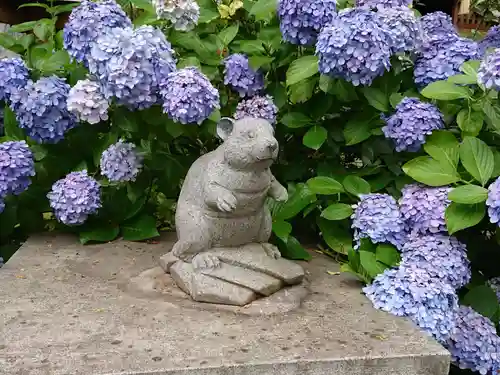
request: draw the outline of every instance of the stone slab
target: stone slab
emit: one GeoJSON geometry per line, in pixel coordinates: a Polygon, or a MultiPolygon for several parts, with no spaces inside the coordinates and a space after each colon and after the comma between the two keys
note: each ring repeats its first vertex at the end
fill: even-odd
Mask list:
{"type": "MultiPolygon", "coordinates": [[[[193,302],[179,288],[171,288],[168,294],[153,291],[169,283],[170,276],[163,273],[157,261],[172,245],[175,238],[169,235],[157,244],[135,243],[121,241],[100,245],[82,246],[71,236],[42,235],[30,238],[0,272],[0,375],[300,375],[447,375],[449,366],[449,354],[433,340],[423,334],[410,322],[373,309],[369,301],[361,294],[359,283],[346,275],[330,275],[339,268],[327,258],[316,254],[310,263],[303,263],[311,292],[296,310],[267,316],[246,315],[243,308],[220,308],[214,305],[193,302]],[[144,290],[133,290],[131,281],[150,280],[144,290]]],[[[284,289],[271,297],[278,295],[285,301],[288,290],[284,289]]]]}

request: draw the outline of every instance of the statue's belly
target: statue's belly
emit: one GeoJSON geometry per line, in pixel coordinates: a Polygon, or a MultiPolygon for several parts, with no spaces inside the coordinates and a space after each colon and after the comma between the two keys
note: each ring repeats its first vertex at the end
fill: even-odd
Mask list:
{"type": "Polygon", "coordinates": [[[212,220],[212,226],[215,230],[211,239],[211,247],[220,247],[239,246],[258,241],[265,214],[264,208],[260,210],[260,211],[251,215],[236,217],[209,217],[208,220],[212,220]]]}

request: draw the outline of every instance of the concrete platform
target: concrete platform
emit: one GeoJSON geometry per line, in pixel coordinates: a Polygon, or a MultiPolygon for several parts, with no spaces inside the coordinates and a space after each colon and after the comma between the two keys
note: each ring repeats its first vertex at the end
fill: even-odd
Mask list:
{"type": "Polygon", "coordinates": [[[158,244],[133,243],[120,241],[102,245],[82,246],[71,236],[42,235],[31,238],[0,271],[0,374],[5,375],[154,375],[403,375],[447,375],[449,366],[449,354],[438,344],[418,331],[410,322],[373,309],[370,303],[361,293],[359,283],[345,275],[330,275],[339,269],[331,260],[316,254],[310,263],[302,263],[307,271],[309,294],[298,306],[277,311],[272,315],[251,314],[240,308],[226,309],[211,305],[194,303],[178,289],[171,288],[159,279],[151,279],[150,291],[130,288],[141,274],[155,274],[157,260],[172,245],[174,238],[169,234],[158,244]]]}

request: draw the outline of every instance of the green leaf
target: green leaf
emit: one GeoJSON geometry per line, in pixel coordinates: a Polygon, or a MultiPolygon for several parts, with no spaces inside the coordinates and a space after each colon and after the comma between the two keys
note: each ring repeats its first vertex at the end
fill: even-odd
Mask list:
{"type": "Polygon", "coordinates": [[[41,19],[43,20],[38,21],[33,28],[33,32],[37,38],[41,40],[42,41],[47,41],[50,36],[54,34],[55,29],[55,25],[54,24],[51,20],[45,19],[41,19]]]}
{"type": "Polygon", "coordinates": [[[121,229],[124,240],[131,241],[139,241],[159,236],[159,232],[157,231],[156,222],[155,218],[151,216],[145,214],[134,218],[122,224],[121,229]]]}
{"type": "Polygon", "coordinates": [[[379,244],[376,249],[376,260],[390,267],[397,266],[401,260],[400,255],[398,251],[393,245],[387,244],[379,244]]]}
{"type": "Polygon", "coordinates": [[[18,9],[20,9],[26,7],[40,7],[46,9],[50,8],[49,7],[47,4],[37,3],[25,3],[19,6],[18,5],[18,9]]]}
{"type": "Polygon", "coordinates": [[[76,6],[81,5],[78,3],[69,3],[71,4],[66,4],[55,6],[51,8],[51,13],[55,15],[61,14],[62,13],[71,12],[76,6]]]}
{"type": "Polygon", "coordinates": [[[93,229],[83,231],[79,233],[79,239],[81,244],[85,244],[91,241],[102,242],[108,242],[114,240],[118,236],[119,232],[119,227],[114,225],[102,225],[102,224],[97,227],[93,229]]]}
{"type": "Polygon", "coordinates": [[[457,123],[460,128],[465,135],[473,136],[474,137],[478,135],[481,130],[483,126],[484,120],[484,113],[470,110],[466,109],[462,109],[464,110],[460,111],[457,117],[457,123]]]}
{"type": "Polygon", "coordinates": [[[459,159],[459,143],[453,133],[446,131],[434,131],[431,136],[427,137],[426,142],[424,145],[424,150],[433,158],[442,163],[447,164],[450,168],[455,169],[457,168],[459,159]]]}
{"type": "Polygon", "coordinates": [[[472,77],[475,77],[477,82],[477,73],[481,62],[477,60],[470,60],[466,62],[459,69],[465,74],[472,77]]]}
{"type": "Polygon", "coordinates": [[[282,123],[286,126],[290,128],[298,128],[306,126],[312,123],[312,119],[304,114],[300,112],[289,112],[291,113],[287,113],[282,117],[281,122],[282,123]]]}
{"type": "Polygon", "coordinates": [[[333,94],[335,85],[335,80],[330,77],[326,75],[321,74],[319,80],[319,87],[323,92],[333,94]]]}
{"type": "Polygon", "coordinates": [[[288,236],[286,243],[285,241],[285,246],[280,247],[280,251],[283,257],[288,259],[295,260],[310,260],[312,257],[304,248],[296,238],[292,236],[288,236]]]}
{"type": "Polygon", "coordinates": [[[24,134],[22,130],[18,125],[15,114],[8,106],[5,106],[4,113],[4,120],[3,118],[4,126],[4,133],[8,140],[24,140],[24,134]]]}
{"type": "Polygon", "coordinates": [[[239,41],[239,50],[244,53],[250,55],[257,54],[261,54],[265,53],[265,50],[263,45],[263,41],[259,40],[243,40],[239,41]]]}
{"type": "Polygon", "coordinates": [[[355,145],[371,137],[372,133],[371,132],[371,126],[368,121],[364,120],[353,119],[348,121],[345,127],[343,132],[347,147],[348,146],[355,145]]]}
{"type": "Polygon", "coordinates": [[[390,103],[393,108],[396,108],[399,103],[404,99],[404,96],[402,94],[398,93],[393,93],[390,97],[389,99],[390,103]]]}
{"type": "Polygon", "coordinates": [[[288,222],[283,220],[273,221],[272,229],[275,235],[281,239],[282,241],[286,242],[288,238],[292,231],[292,225],[288,222]]]}
{"type": "Polygon", "coordinates": [[[456,84],[476,84],[477,82],[477,77],[475,77],[467,75],[461,74],[457,74],[459,75],[455,75],[448,78],[447,81],[456,84]]]}
{"type": "Polygon", "coordinates": [[[352,251],[352,237],[348,230],[343,228],[339,226],[339,223],[337,223],[323,219],[318,219],[318,227],[320,228],[321,234],[324,240],[328,247],[338,253],[347,255],[350,249],[352,251]]]}
{"type": "Polygon", "coordinates": [[[312,77],[307,79],[296,84],[292,85],[288,87],[289,98],[291,103],[295,104],[299,103],[303,103],[307,101],[312,97],[314,89],[316,85],[317,79],[314,78],[316,77],[312,77]]]}
{"type": "Polygon", "coordinates": [[[494,150],[493,149],[495,164],[495,166],[492,174],[492,178],[500,176],[500,151],[494,150]]]}
{"type": "Polygon", "coordinates": [[[223,42],[225,46],[228,46],[233,40],[236,36],[238,32],[239,28],[239,24],[235,24],[231,26],[230,26],[223,30],[218,34],[219,39],[223,42]]]}
{"type": "Polygon", "coordinates": [[[312,191],[317,194],[330,195],[344,192],[343,186],[339,182],[334,179],[330,177],[323,176],[320,176],[309,179],[307,182],[307,184],[312,191]]]}
{"type": "Polygon", "coordinates": [[[261,56],[257,55],[255,56],[250,56],[249,59],[249,63],[252,69],[256,70],[271,63],[274,59],[273,57],[267,56],[261,56]]]}
{"type": "Polygon", "coordinates": [[[47,72],[54,72],[59,70],[63,70],[65,66],[70,64],[70,58],[68,53],[64,50],[59,50],[54,53],[47,59],[43,61],[40,67],[42,71],[47,72]]]}
{"type": "Polygon", "coordinates": [[[445,213],[445,217],[448,231],[450,235],[451,235],[459,231],[473,226],[478,224],[483,218],[485,214],[485,204],[473,204],[475,205],[465,204],[451,203],[447,208],[445,213]]]}
{"type": "Polygon", "coordinates": [[[371,191],[371,186],[367,181],[360,177],[352,175],[349,175],[344,179],[343,184],[345,189],[350,193],[356,196],[363,194],[369,194],[371,191]]]}
{"type": "Polygon", "coordinates": [[[484,114],[485,112],[486,117],[493,128],[500,130],[500,107],[497,103],[492,103],[488,100],[484,100],[483,102],[482,100],[482,107],[484,114]]]}
{"type": "Polygon", "coordinates": [[[387,112],[389,109],[389,100],[386,94],[381,90],[377,88],[366,87],[362,89],[362,90],[365,97],[371,106],[382,112],[387,112]]]}
{"type": "Polygon", "coordinates": [[[309,205],[317,200],[316,195],[312,192],[308,186],[304,184],[299,184],[286,202],[274,212],[274,219],[279,220],[287,220],[293,218],[305,208],[309,205]]]}
{"type": "Polygon", "coordinates": [[[351,216],[353,212],[352,206],[347,204],[341,203],[335,203],[330,205],[322,211],[321,216],[322,217],[328,220],[342,220],[347,218],[351,216]]]}
{"type": "Polygon", "coordinates": [[[484,186],[492,176],[494,165],[494,157],[493,153],[487,144],[483,141],[477,138],[471,137],[465,137],[460,146],[460,160],[467,171],[478,181],[484,186]]]}
{"type": "Polygon", "coordinates": [[[315,150],[318,150],[323,145],[327,138],[328,132],[324,127],[320,126],[312,126],[303,137],[303,143],[305,146],[315,150]]]}
{"type": "Polygon", "coordinates": [[[318,60],[317,56],[311,55],[307,56],[303,56],[298,59],[293,61],[290,65],[286,74],[286,85],[290,86],[302,81],[318,73],[318,60]]]}
{"type": "Polygon", "coordinates": [[[201,64],[198,58],[193,56],[189,56],[180,60],[177,65],[178,70],[179,69],[192,66],[196,67],[201,68],[201,64]]]}
{"type": "Polygon", "coordinates": [[[369,275],[373,278],[380,274],[384,272],[388,267],[382,263],[377,261],[375,253],[359,250],[360,257],[361,267],[366,270],[369,275]]]}
{"type": "Polygon", "coordinates": [[[11,26],[9,29],[9,32],[18,32],[20,33],[33,30],[38,21],[29,21],[27,22],[26,22],[11,26]]]}
{"type": "Polygon", "coordinates": [[[219,13],[213,10],[209,9],[205,7],[201,7],[200,10],[200,14],[199,18],[198,23],[202,24],[205,23],[209,23],[214,20],[220,17],[219,13]]]}
{"type": "Polygon", "coordinates": [[[430,157],[422,156],[409,161],[402,168],[405,173],[417,181],[430,186],[444,186],[459,181],[460,177],[455,169],[447,164],[431,158],[430,157]]]}
{"type": "Polygon", "coordinates": [[[470,98],[470,91],[467,87],[458,86],[450,82],[446,81],[438,81],[430,84],[420,92],[423,96],[430,99],[447,100],[453,100],[466,98],[470,98]]]}
{"type": "Polygon", "coordinates": [[[448,199],[455,203],[468,204],[473,204],[480,203],[486,201],[488,194],[488,190],[482,187],[475,185],[466,185],[455,188],[448,193],[448,199]]]}
{"type": "Polygon", "coordinates": [[[133,113],[122,107],[119,107],[113,112],[112,121],[113,126],[116,126],[125,131],[132,132],[136,132],[140,129],[133,113]]]}
{"type": "Polygon", "coordinates": [[[134,6],[135,8],[145,10],[149,10],[152,8],[152,4],[150,0],[129,0],[134,6]]]}
{"type": "Polygon", "coordinates": [[[464,296],[463,300],[463,304],[471,307],[477,312],[482,315],[490,319],[498,312],[499,306],[498,300],[495,293],[489,286],[485,285],[481,285],[472,289],[464,296]]]}
{"type": "Polygon", "coordinates": [[[254,16],[257,21],[266,21],[272,18],[276,12],[277,8],[277,0],[258,0],[252,7],[249,13],[254,16]]]}

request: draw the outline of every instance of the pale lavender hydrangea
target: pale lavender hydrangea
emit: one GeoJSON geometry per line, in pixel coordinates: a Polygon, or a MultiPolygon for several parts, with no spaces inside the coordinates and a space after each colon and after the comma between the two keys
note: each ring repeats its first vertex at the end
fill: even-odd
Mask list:
{"type": "Polygon", "coordinates": [[[144,109],[159,102],[158,92],[159,85],[167,79],[168,74],[176,70],[172,47],[161,31],[150,26],[142,26],[134,30],[130,28],[120,29],[113,29],[99,37],[97,42],[93,45],[89,59],[89,70],[99,80],[105,98],[109,100],[116,98],[118,104],[124,105],[131,109],[144,109]]]}
{"type": "Polygon", "coordinates": [[[57,181],[53,184],[52,189],[47,195],[50,205],[53,210],[57,220],[62,223],[68,225],[78,225],[82,224],[87,220],[88,216],[96,213],[101,206],[100,185],[95,179],[89,176],[86,170],[75,172],[69,173],[66,177],[57,181]]]}
{"type": "Polygon", "coordinates": [[[238,93],[241,97],[254,95],[264,88],[264,81],[262,73],[258,70],[257,72],[250,66],[248,58],[246,55],[236,53],[229,56],[224,60],[224,84],[229,86],[238,93]]]}
{"type": "Polygon", "coordinates": [[[204,75],[195,67],[187,67],[170,74],[161,89],[161,94],[163,101],[163,111],[169,115],[174,121],[184,124],[195,123],[201,124],[206,119],[210,116],[213,111],[220,108],[219,97],[219,92],[213,87],[208,78],[204,75]]]}
{"type": "Polygon", "coordinates": [[[390,45],[393,53],[406,52],[412,51],[421,44],[421,31],[418,23],[413,11],[406,7],[397,7],[379,10],[378,14],[387,31],[390,45]]]}
{"type": "Polygon", "coordinates": [[[83,0],[80,5],[74,8],[68,20],[65,24],[63,33],[64,43],[64,47],[75,60],[88,64],[87,60],[89,56],[92,45],[97,41],[98,37],[107,34],[112,28],[125,28],[132,27],[132,23],[125,13],[114,0],[104,0],[96,3],[88,0],[83,0]]]}
{"type": "Polygon", "coordinates": [[[0,60],[0,101],[5,101],[9,104],[11,92],[24,87],[28,82],[29,76],[29,72],[23,60],[19,58],[5,58],[0,60]]]}
{"type": "Polygon", "coordinates": [[[399,7],[408,7],[412,5],[413,0],[356,0],[356,7],[360,7],[368,9],[378,10],[399,7]]]}
{"type": "Polygon", "coordinates": [[[409,318],[424,331],[442,343],[449,339],[454,327],[456,313],[458,306],[458,299],[453,288],[449,285],[431,276],[428,272],[413,265],[393,269],[388,269],[376,277],[372,284],[364,288],[363,291],[373,304],[375,308],[388,312],[394,315],[409,318]]]}
{"type": "Polygon", "coordinates": [[[318,34],[322,27],[330,23],[336,11],[336,0],[279,0],[278,5],[278,14],[280,21],[280,29],[284,40],[291,43],[299,45],[312,45],[316,42],[318,34]]]}
{"type": "Polygon", "coordinates": [[[490,28],[484,38],[480,41],[478,43],[480,55],[483,56],[485,55],[488,49],[493,48],[500,48],[500,25],[495,25],[490,28]]]}
{"type": "Polygon", "coordinates": [[[453,24],[452,17],[445,13],[440,11],[435,11],[437,12],[432,12],[425,15],[420,18],[419,22],[426,37],[431,37],[439,35],[445,35],[450,33],[458,36],[457,30],[453,24]]]}
{"type": "Polygon", "coordinates": [[[359,8],[341,10],[333,19],[332,22],[323,28],[320,32],[316,46],[316,53],[319,58],[319,71],[323,74],[336,78],[340,78],[353,83],[354,86],[365,85],[370,85],[374,79],[384,74],[390,67],[390,59],[391,53],[390,42],[386,29],[381,22],[380,17],[377,13],[359,8]]]}
{"type": "Polygon", "coordinates": [[[486,55],[480,65],[477,76],[478,76],[478,82],[483,85],[488,89],[493,89],[500,92],[500,47],[492,52],[486,55]]]}
{"type": "Polygon", "coordinates": [[[410,184],[403,187],[401,191],[402,195],[399,201],[400,209],[405,225],[406,230],[412,234],[418,235],[421,234],[432,234],[442,232],[446,232],[445,211],[451,202],[448,198],[448,194],[451,188],[447,187],[429,187],[418,184],[410,184]]]}
{"type": "Polygon", "coordinates": [[[78,120],[87,122],[91,124],[95,124],[108,119],[108,112],[109,104],[107,100],[102,94],[99,83],[89,79],[77,81],[75,86],[71,88],[68,95],[67,104],[68,110],[76,116],[78,120]]]}
{"type": "Polygon", "coordinates": [[[444,283],[450,284],[455,289],[459,289],[469,283],[471,276],[470,262],[467,257],[467,250],[466,246],[455,238],[441,234],[436,234],[432,235],[413,236],[406,242],[402,248],[402,266],[412,265],[419,269],[425,270],[433,277],[438,279],[444,283]]]}
{"type": "Polygon", "coordinates": [[[122,141],[121,139],[119,142],[108,147],[102,154],[100,161],[100,166],[102,175],[106,176],[109,180],[115,182],[134,181],[142,168],[143,157],[138,153],[134,144],[122,141]]]}
{"type": "Polygon", "coordinates": [[[390,243],[399,248],[403,245],[406,239],[406,234],[404,230],[404,223],[399,208],[395,199],[387,194],[383,194],[374,193],[360,196],[360,202],[356,205],[352,217],[352,227],[354,230],[354,240],[358,243],[363,238],[368,238],[374,243],[390,243]]]}
{"type": "Polygon", "coordinates": [[[9,194],[18,195],[27,189],[31,183],[31,177],[35,175],[35,166],[33,154],[25,141],[9,141],[0,143],[0,202],[9,194]]]}
{"type": "Polygon", "coordinates": [[[264,96],[255,96],[248,99],[243,100],[238,103],[234,117],[237,120],[241,119],[245,117],[260,118],[267,120],[272,124],[275,124],[277,115],[278,109],[274,103],[272,97],[268,95],[264,96]]]}
{"type": "Polygon", "coordinates": [[[386,138],[390,139],[394,142],[396,151],[406,151],[415,152],[420,150],[421,146],[425,143],[426,137],[436,130],[444,128],[444,123],[443,116],[437,107],[432,104],[423,102],[415,98],[404,98],[396,107],[396,111],[392,116],[382,116],[386,123],[382,130],[386,138]]]}
{"type": "Polygon", "coordinates": [[[170,21],[173,25],[174,29],[182,31],[188,31],[193,29],[197,25],[200,14],[200,9],[198,4],[193,0],[151,0],[159,19],[164,19],[170,21]]]}
{"type": "Polygon", "coordinates": [[[444,345],[451,353],[452,359],[461,369],[468,369],[478,372],[483,375],[496,371],[500,368],[500,337],[497,335],[495,325],[487,318],[481,315],[468,306],[460,306],[455,319],[455,327],[450,338],[444,345]]]}
{"type": "Polygon", "coordinates": [[[62,140],[66,132],[76,126],[76,117],[67,110],[67,97],[70,87],[65,80],[56,76],[44,77],[35,82],[29,81],[24,88],[14,91],[11,96],[11,107],[15,114],[20,128],[24,129],[27,135],[38,143],[56,143],[62,140]]]}
{"type": "Polygon", "coordinates": [[[488,186],[488,197],[486,203],[488,207],[488,215],[490,219],[490,222],[496,224],[500,226],[500,177],[488,186]]]}

